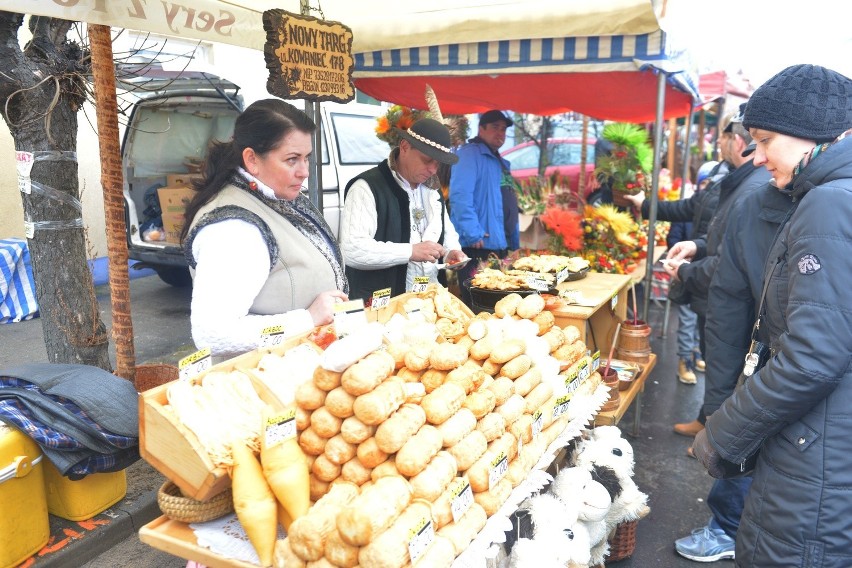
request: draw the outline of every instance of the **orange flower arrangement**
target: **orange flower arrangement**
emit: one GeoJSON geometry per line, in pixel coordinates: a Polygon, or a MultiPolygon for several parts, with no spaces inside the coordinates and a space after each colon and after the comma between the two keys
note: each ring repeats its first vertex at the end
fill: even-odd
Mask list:
{"type": "Polygon", "coordinates": [[[413,109],[400,105],[391,105],[385,115],[377,118],[377,123],[375,130],[377,137],[386,142],[392,147],[398,146],[400,138],[395,129],[406,130],[412,126],[417,120],[430,116],[429,112],[413,109]]]}
{"type": "Polygon", "coordinates": [[[541,223],[555,236],[552,240],[552,247],[555,252],[572,251],[576,252],[583,248],[584,240],[583,228],[582,224],[583,216],[579,212],[559,207],[548,207],[540,217],[541,223]]]}

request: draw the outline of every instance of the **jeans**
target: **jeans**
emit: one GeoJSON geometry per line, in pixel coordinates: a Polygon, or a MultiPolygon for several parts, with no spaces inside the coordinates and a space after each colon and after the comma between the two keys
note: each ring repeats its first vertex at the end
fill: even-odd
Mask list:
{"type": "Polygon", "coordinates": [[[699,335],[697,325],[698,315],[687,305],[677,305],[678,326],[677,333],[677,353],[679,358],[684,359],[691,359],[694,351],[699,345],[699,335]]]}
{"type": "Polygon", "coordinates": [[[744,502],[753,480],[752,475],[736,478],[715,480],[708,495],[707,503],[713,515],[710,524],[711,528],[721,528],[731,539],[736,539],[737,532],[744,506],[744,502]]]}

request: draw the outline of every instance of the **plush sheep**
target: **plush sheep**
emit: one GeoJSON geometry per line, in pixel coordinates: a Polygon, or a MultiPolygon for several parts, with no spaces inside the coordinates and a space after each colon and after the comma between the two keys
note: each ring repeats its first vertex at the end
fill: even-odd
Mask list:
{"type": "Polygon", "coordinates": [[[589,536],[585,526],[578,518],[578,511],[551,494],[544,494],[526,500],[519,509],[519,523],[518,531],[522,536],[512,546],[509,564],[510,568],[542,568],[557,567],[584,568],[590,565],[590,547],[589,536]]]}
{"type": "Polygon", "coordinates": [[[577,467],[563,468],[557,475],[552,484],[552,493],[569,506],[577,510],[579,523],[589,535],[590,553],[589,565],[594,566],[603,563],[603,559],[609,551],[609,545],[607,539],[609,530],[605,521],[612,502],[608,491],[602,484],[594,480],[590,471],[577,467]]]}

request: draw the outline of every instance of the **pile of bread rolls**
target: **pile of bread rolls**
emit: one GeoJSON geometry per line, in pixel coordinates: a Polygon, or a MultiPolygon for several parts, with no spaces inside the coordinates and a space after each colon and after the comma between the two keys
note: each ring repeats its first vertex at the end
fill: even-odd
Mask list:
{"type": "Polygon", "coordinates": [[[570,417],[565,411],[565,376],[582,363],[587,351],[575,327],[558,328],[542,297],[510,294],[496,304],[495,313],[466,317],[462,305],[449,306],[443,295],[433,303],[436,319],[462,314],[446,324],[437,341],[386,341],[384,346],[360,357],[344,370],[333,370],[323,364],[295,391],[300,446],[309,458],[311,500],[316,502],[307,515],[292,522],[287,540],[277,543],[276,564],[282,566],[299,566],[322,561],[326,566],[396,568],[404,566],[448,566],[464,550],[536,464],[552,441],[564,430],[570,417]],[[557,375],[539,365],[525,334],[536,338],[540,350],[556,360],[563,374],[557,375]]]}

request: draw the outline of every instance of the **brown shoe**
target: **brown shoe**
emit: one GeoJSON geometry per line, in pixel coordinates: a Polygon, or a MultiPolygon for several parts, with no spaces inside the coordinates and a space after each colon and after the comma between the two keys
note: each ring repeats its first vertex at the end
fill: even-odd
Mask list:
{"type": "Polygon", "coordinates": [[[689,437],[695,437],[700,431],[704,429],[704,425],[697,420],[693,421],[688,423],[679,423],[674,425],[673,430],[677,434],[689,437]]]}
{"type": "Polygon", "coordinates": [[[697,384],[697,377],[693,371],[687,363],[685,359],[680,359],[678,369],[678,377],[679,381],[685,384],[697,384]]]}

